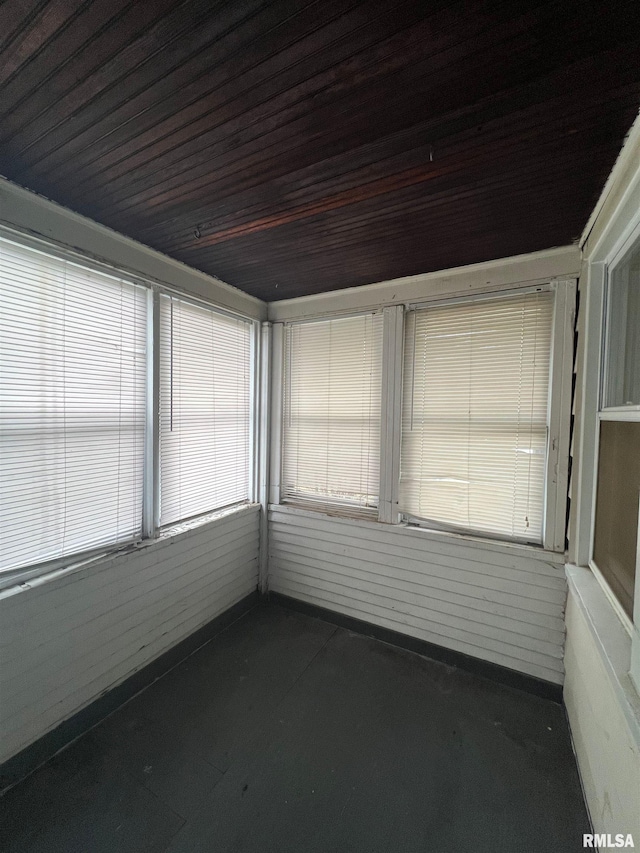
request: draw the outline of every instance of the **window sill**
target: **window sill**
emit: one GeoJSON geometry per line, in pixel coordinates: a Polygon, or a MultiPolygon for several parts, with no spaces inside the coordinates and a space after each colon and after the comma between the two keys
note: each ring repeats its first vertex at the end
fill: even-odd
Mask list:
{"type": "Polygon", "coordinates": [[[320,513],[332,517],[357,520],[377,521],[378,517],[378,509],[374,507],[368,508],[354,506],[308,501],[296,501],[292,499],[290,500],[284,500],[280,506],[293,510],[314,513],[320,513]]]}
{"type": "Polygon", "coordinates": [[[25,569],[25,574],[2,578],[0,573],[0,600],[1,600],[71,575],[85,571],[95,571],[103,568],[115,559],[127,559],[143,550],[168,544],[208,525],[214,524],[222,518],[248,511],[257,511],[259,504],[253,503],[245,503],[218,510],[190,521],[171,526],[157,532],[155,537],[142,540],[131,545],[117,546],[86,558],[70,557],[68,565],[54,569],[44,567],[41,574],[32,574],[34,570],[25,569]]]}
{"type": "Polygon", "coordinates": [[[620,707],[623,712],[634,740],[640,750],[640,696],[636,690],[629,674],[632,638],[628,633],[593,573],[589,569],[568,564],[565,568],[571,594],[586,622],[620,707]]]}
{"type": "Polygon", "coordinates": [[[564,565],[564,554],[545,550],[540,547],[464,534],[421,527],[403,522],[396,524],[383,523],[375,519],[335,513],[331,507],[312,508],[281,504],[270,504],[269,510],[303,517],[312,518],[322,515],[344,525],[351,523],[366,526],[371,528],[397,531],[399,535],[419,539],[455,543],[472,546],[483,551],[505,553],[540,560],[560,567],[564,565]]]}
{"type": "Polygon", "coordinates": [[[231,505],[182,522],[178,522],[159,529],[153,539],[145,540],[140,544],[151,543],[170,538],[174,538],[190,531],[204,526],[212,522],[247,508],[258,505],[248,502],[231,505]]]}
{"type": "Polygon", "coordinates": [[[544,550],[543,545],[539,542],[528,540],[524,538],[508,537],[481,531],[450,525],[440,524],[407,514],[403,514],[402,523],[406,523],[410,527],[414,527],[436,533],[442,532],[466,537],[475,541],[479,540],[490,543],[510,544],[523,546],[532,548],[539,551],[544,550]]]}

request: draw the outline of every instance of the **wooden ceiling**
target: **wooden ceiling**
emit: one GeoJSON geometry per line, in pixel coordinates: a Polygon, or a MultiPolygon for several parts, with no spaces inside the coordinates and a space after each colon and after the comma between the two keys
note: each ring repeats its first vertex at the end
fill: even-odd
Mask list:
{"type": "Polygon", "coordinates": [[[320,292],[567,244],[579,236],[640,104],[640,4],[636,2],[482,0],[415,2],[396,0],[228,0],[83,0],[5,0],[0,6],[0,172],[15,181],[268,301],[320,292]]]}

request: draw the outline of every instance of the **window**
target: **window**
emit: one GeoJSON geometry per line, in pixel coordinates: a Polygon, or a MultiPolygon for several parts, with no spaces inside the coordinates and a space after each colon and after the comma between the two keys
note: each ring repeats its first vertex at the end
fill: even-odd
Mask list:
{"type": "Polygon", "coordinates": [[[166,525],[249,499],[250,377],[251,324],[246,321],[221,314],[207,307],[162,295],[160,314],[160,524],[166,525]]]}
{"type": "Polygon", "coordinates": [[[629,618],[633,616],[634,592],[636,565],[640,479],[640,422],[604,421],[600,425],[600,433],[593,559],[629,618]]]}
{"type": "Polygon", "coordinates": [[[66,564],[154,535],[160,522],[165,526],[248,500],[250,479],[250,438],[253,434],[253,367],[255,325],[251,321],[221,313],[205,305],[165,294],[161,287],[132,282],[101,266],[40,245],[36,240],[0,236],[0,572],[4,572],[0,587],[66,564]]]}
{"type": "Polygon", "coordinates": [[[6,571],[132,540],[141,535],[145,418],[146,358],[146,294],[145,289],[0,238],[0,567],[6,571]]]}
{"type": "Polygon", "coordinates": [[[637,551],[640,478],[640,335],[638,328],[638,318],[640,310],[640,247],[637,243],[611,270],[606,290],[604,327],[605,341],[602,373],[604,378],[598,422],[599,437],[596,486],[596,501],[593,538],[593,563],[608,585],[608,589],[629,619],[633,620],[637,551]]]}
{"type": "Polygon", "coordinates": [[[637,248],[624,263],[620,264],[613,270],[607,296],[606,339],[605,372],[606,376],[603,403],[605,408],[614,407],[640,406],[640,325],[638,321],[640,314],[640,248],[637,248]]]}
{"type": "Polygon", "coordinates": [[[382,336],[382,315],[379,313],[292,324],[285,329],[285,383],[283,437],[283,497],[291,501],[331,504],[366,510],[377,507],[379,479],[382,336]]]}
{"type": "Polygon", "coordinates": [[[400,508],[406,515],[448,527],[538,543],[542,541],[545,494],[550,361],[553,317],[553,293],[539,290],[521,295],[446,304],[409,312],[405,328],[400,495],[400,508]]]}

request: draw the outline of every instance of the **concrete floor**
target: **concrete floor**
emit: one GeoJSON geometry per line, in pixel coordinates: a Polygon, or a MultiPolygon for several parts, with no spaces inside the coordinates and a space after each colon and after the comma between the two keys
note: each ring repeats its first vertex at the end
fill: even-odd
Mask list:
{"type": "Polygon", "coordinates": [[[312,618],[273,606],[257,607],[10,792],[0,802],[0,849],[7,853],[246,853],[250,851],[364,853],[480,853],[570,853],[582,850],[582,832],[590,832],[563,709],[559,705],[496,684],[312,618]]]}

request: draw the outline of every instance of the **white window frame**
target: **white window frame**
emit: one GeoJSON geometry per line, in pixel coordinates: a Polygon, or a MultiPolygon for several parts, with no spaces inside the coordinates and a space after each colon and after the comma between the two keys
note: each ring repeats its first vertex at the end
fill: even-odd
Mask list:
{"type": "Polygon", "coordinates": [[[637,569],[634,596],[633,620],[626,613],[593,559],[600,425],[602,421],[640,421],[640,406],[603,406],[606,396],[607,359],[606,354],[606,316],[608,293],[615,271],[640,244],[640,210],[623,233],[609,250],[589,263],[585,305],[583,382],[582,419],[582,432],[579,452],[580,476],[580,487],[577,497],[577,512],[575,560],[578,565],[588,566],[597,580],[614,612],[631,639],[630,669],[629,673],[637,691],[640,692],[640,571],[640,523],[636,565],[637,569]]]}
{"type": "MultiPolygon", "coordinates": [[[[54,560],[0,572],[0,590],[61,571],[74,570],[112,554],[143,546],[181,526],[179,522],[162,529],[160,525],[160,447],[159,424],[160,351],[159,343],[160,325],[160,294],[167,294],[223,315],[249,323],[251,331],[250,418],[250,462],[248,499],[230,507],[214,509],[190,521],[193,526],[207,522],[211,515],[260,502],[261,484],[266,482],[266,453],[260,451],[259,437],[262,428],[260,420],[261,398],[261,363],[268,359],[261,341],[261,322],[251,317],[222,307],[211,301],[191,295],[169,285],[134,275],[115,266],[4,225],[0,225],[0,236],[58,259],[67,260],[86,269],[118,278],[134,285],[144,287],[147,293],[147,338],[146,411],[143,477],[142,535],[134,540],[117,543],[111,546],[80,552],[54,560]]],[[[261,407],[266,411],[266,402],[261,407]]]]}
{"type": "MultiPolygon", "coordinates": [[[[405,311],[444,304],[477,302],[542,290],[554,291],[554,303],[550,371],[544,518],[542,547],[548,551],[564,552],[565,546],[570,420],[575,313],[576,279],[568,279],[530,287],[515,287],[498,292],[481,293],[466,297],[408,304],[405,311]]],[[[397,521],[399,467],[400,463],[400,405],[394,401],[395,413],[398,420],[397,432],[391,427],[385,434],[386,442],[382,457],[385,462],[385,470],[393,472],[393,482],[386,478],[384,483],[386,490],[383,495],[382,484],[380,500],[393,507],[390,517],[380,517],[381,521],[397,521]]],[[[389,315],[389,323],[385,322],[385,333],[396,338],[383,353],[383,380],[391,384],[392,393],[387,391],[386,399],[391,399],[391,393],[401,395],[402,369],[403,323],[399,323],[389,315]],[[384,360],[388,351],[388,362],[384,360]]],[[[515,540],[449,525],[439,524],[404,514],[403,519],[410,524],[428,529],[492,540],[511,542],[515,540]]],[[[387,412],[387,424],[392,415],[387,412]]],[[[398,311],[396,307],[384,311],[398,311]]],[[[386,389],[383,385],[383,402],[386,389]]]]}
{"type": "MultiPolygon", "coordinates": [[[[383,476],[382,465],[385,458],[383,451],[385,444],[385,414],[388,404],[385,398],[387,383],[385,376],[386,365],[390,355],[387,346],[388,311],[393,310],[381,306],[368,309],[317,315],[273,324],[272,331],[271,401],[272,408],[270,421],[271,441],[270,468],[270,503],[323,512],[329,512],[333,515],[370,520],[381,520],[381,498],[378,494],[378,506],[364,507],[352,504],[318,500],[314,501],[297,502],[294,498],[288,498],[283,495],[281,486],[283,469],[284,413],[287,365],[285,355],[286,350],[285,339],[286,328],[306,322],[310,323],[379,314],[383,316],[383,337],[381,389],[381,427],[380,468],[380,492],[383,476]]],[[[401,372],[402,350],[400,350],[400,370],[401,372]]],[[[400,419],[398,414],[398,430],[400,425],[400,419]]]]}
{"type": "MultiPolygon", "coordinates": [[[[500,290],[491,289],[468,296],[448,298],[436,297],[404,304],[377,306],[383,310],[383,333],[380,474],[378,521],[387,524],[407,524],[454,535],[514,543],[513,539],[491,536],[478,531],[449,527],[399,515],[398,504],[401,440],[401,414],[404,335],[404,321],[407,310],[456,302],[479,301],[541,289],[555,291],[550,370],[550,391],[543,538],[542,546],[531,546],[562,553],[565,549],[569,448],[571,428],[571,405],[577,283],[575,277],[538,283],[513,284],[500,290]]],[[[271,504],[285,504],[280,489],[282,461],[284,382],[284,326],[291,321],[273,323],[271,383],[272,393],[270,472],[271,480],[269,499],[271,504]]],[[[317,320],[351,316],[362,311],[322,312],[306,318],[317,320]]],[[[327,504],[318,506],[316,510],[340,514],[357,519],[359,513],[327,504]]]]}
{"type": "Polygon", "coordinates": [[[154,453],[157,453],[157,463],[154,456],[153,487],[154,524],[151,539],[159,533],[181,528],[184,524],[197,525],[201,519],[203,524],[212,514],[253,503],[259,502],[259,447],[256,439],[260,428],[259,412],[260,398],[260,360],[261,356],[260,325],[259,321],[220,307],[202,298],[183,293],[167,287],[146,285],[154,290],[154,321],[153,338],[149,345],[154,362],[154,374],[157,370],[157,386],[153,387],[153,416],[157,421],[153,428],[154,442],[154,453]],[[175,297],[176,300],[209,310],[214,313],[245,322],[250,328],[250,352],[249,359],[250,367],[249,388],[250,410],[249,435],[249,477],[248,500],[206,511],[198,515],[162,525],[160,521],[161,512],[160,467],[159,394],[160,380],[160,295],[175,297]]]}

